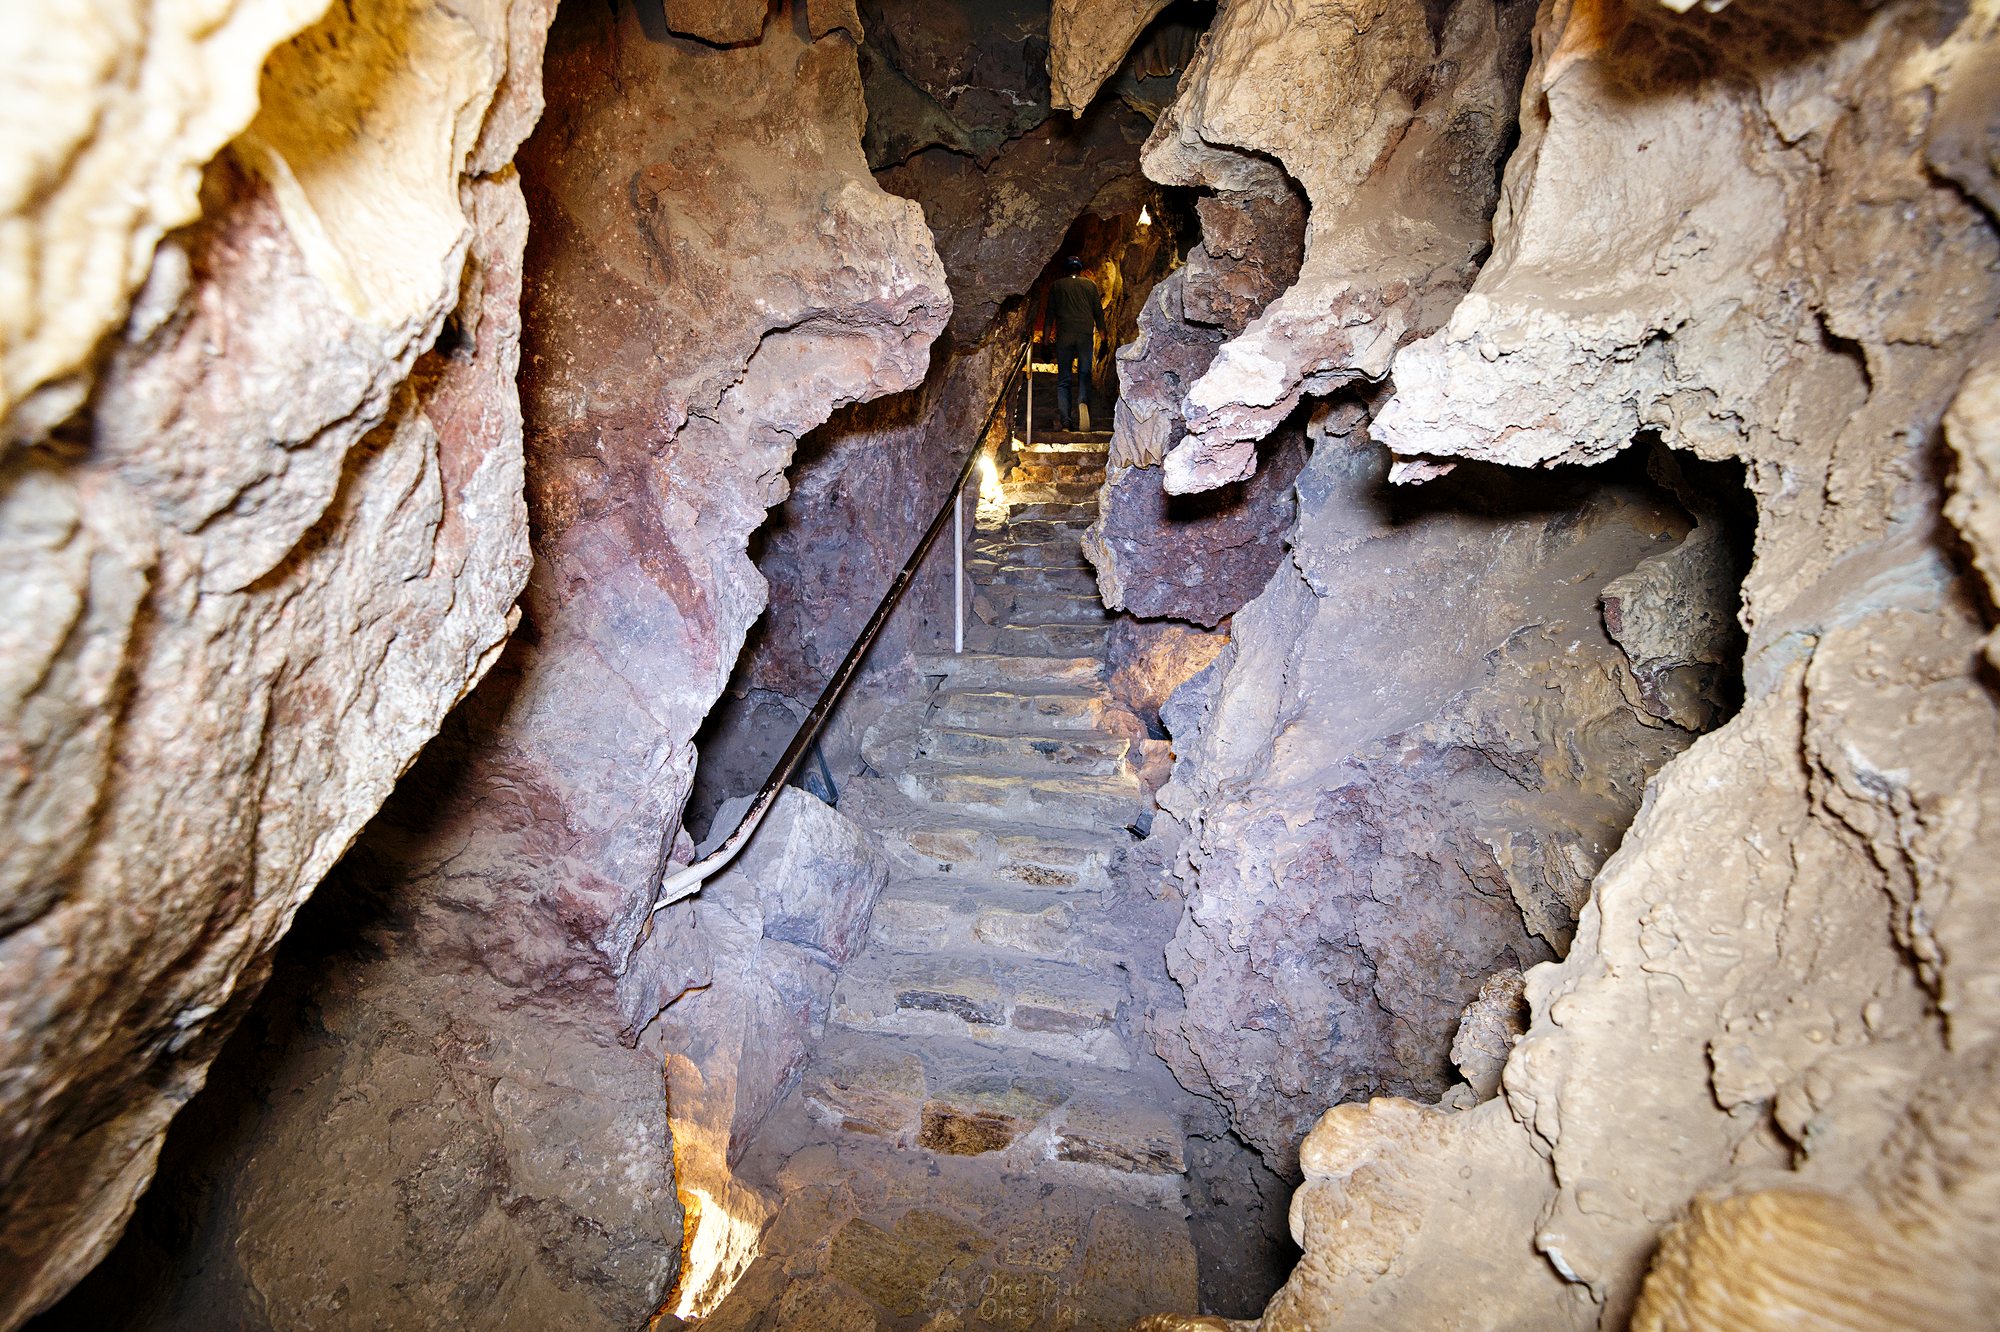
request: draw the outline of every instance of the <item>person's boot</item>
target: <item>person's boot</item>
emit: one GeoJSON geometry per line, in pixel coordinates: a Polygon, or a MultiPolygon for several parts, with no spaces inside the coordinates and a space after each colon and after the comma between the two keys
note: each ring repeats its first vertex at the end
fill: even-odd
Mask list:
{"type": "Polygon", "coordinates": [[[1088,432],[1090,428],[1090,415],[1088,403],[1080,403],[1077,410],[1078,418],[1078,424],[1077,429],[1079,433],[1088,432]]]}

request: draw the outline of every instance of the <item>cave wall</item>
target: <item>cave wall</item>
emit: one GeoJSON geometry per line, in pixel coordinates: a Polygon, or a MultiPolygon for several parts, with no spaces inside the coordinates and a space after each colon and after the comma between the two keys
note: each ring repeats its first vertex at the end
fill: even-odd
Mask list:
{"type": "MultiPolygon", "coordinates": [[[[1486,259],[1466,297],[1423,338],[1352,359],[1388,381],[1367,433],[1393,452],[1392,481],[1483,486],[1485,467],[1601,463],[1642,441],[1741,469],[1755,504],[1755,555],[1740,579],[1744,702],[1735,717],[1658,768],[1613,855],[1559,885],[1575,920],[1566,956],[1526,971],[1526,1035],[1509,1044],[1496,1098],[1434,1097],[1435,1085],[1334,1107],[1303,1140],[1292,1224],[1306,1257],[1256,1325],[1268,1329],[1462,1325],[1494,1328],[1780,1326],[1974,1327],[1990,1323],[1994,1076],[1995,707],[1984,649],[1991,625],[1991,331],[1999,257],[1990,151],[1995,27],[1990,11],[1917,2],[1829,7],[1760,0],[1707,10],[1546,0],[1535,19],[1534,50],[1486,259]]],[[[1229,691],[1231,662],[1313,640],[1281,625],[1313,566],[1382,539],[1306,518],[1293,542],[1295,569],[1237,617],[1222,684],[1184,692],[1165,713],[1249,758],[1236,770],[1182,760],[1170,800],[1212,783],[1217,803],[1191,811],[1228,826],[1231,773],[1269,783],[1303,772],[1294,720],[1262,690],[1229,691]]],[[[1627,595],[1714,582],[1699,525],[1666,562],[1638,567],[1611,586],[1589,657],[1633,686],[1605,699],[1619,725],[1680,706],[1644,679],[1655,629],[1684,635],[1687,665],[1712,657],[1712,614],[1635,628],[1627,610],[1680,611],[1687,596],[1627,595]]],[[[1246,455],[1235,440],[1282,401],[1293,372],[1230,381],[1221,356],[1191,395],[1187,482],[1233,474],[1246,455]]],[[[1388,801],[1304,824],[1368,919],[1367,869],[1388,801]]],[[[1251,920],[1205,898],[1213,841],[1198,841],[1181,969],[1258,938],[1251,920]]],[[[1195,82],[1203,114],[1260,115],[1267,98],[1195,82]]],[[[1530,632],[1479,663],[1490,688],[1542,652],[1530,632]]],[[[1289,308],[1344,308],[1310,257],[1289,308]]],[[[1461,742],[1503,717],[1455,703],[1436,715],[1461,742]]],[[[1536,505],[1558,500],[1568,472],[1521,474],[1536,505]]],[[[1396,754],[1423,769],[1437,736],[1428,717],[1396,754]]],[[[1592,628],[1586,592],[1608,569],[1595,561],[1564,616],[1592,628]]],[[[1542,735],[1598,739],[1604,723],[1574,716],[1542,735]]],[[[1568,519],[1534,539],[1552,555],[1581,531],[1568,519]]],[[[1388,831],[1405,840],[1437,802],[1429,797],[1388,831]]],[[[1243,892],[1283,893],[1283,879],[1258,871],[1243,892]]],[[[1321,439],[1307,476],[1338,458],[1321,439]]],[[[1297,661],[1295,679],[1338,681],[1297,661]]],[[[1544,768],[1560,748],[1527,744],[1544,768]]],[[[1334,1044],[1292,1062],[1339,1058],[1334,1044]]]]}
{"type": "MultiPolygon", "coordinates": [[[[287,979],[298,1020],[270,1023],[235,1071],[260,1113],[216,1105],[194,1185],[207,1191],[171,1257],[175,1297],[155,1307],[147,1325],[196,1327],[222,1310],[246,1327],[445,1326],[474,1321],[624,1329],[647,1321],[675,1291],[685,1231],[668,1131],[665,1038],[651,1020],[674,997],[758,962],[697,920],[691,903],[648,915],[660,874],[690,852],[678,822],[694,765],[693,737],[763,604],[764,584],[745,554],[750,534],[780,497],[794,444],[840,405],[916,385],[951,303],[920,211],[875,186],[861,153],[860,79],[850,25],[758,10],[760,39],[722,48],[666,30],[657,11],[587,4],[565,7],[548,38],[549,111],[519,159],[530,229],[521,297],[527,512],[534,556],[516,635],[484,686],[462,705],[342,866],[287,979]]],[[[710,34],[731,16],[706,12],[673,20],[710,34]]]]}
{"type": "Polygon", "coordinates": [[[23,12],[14,34],[35,73],[10,93],[4,273],[6,453],[0,490],[7,767],[0,914],[0,1325],[11,1327],[64,1291],[108,1249],[152,1174],[162,1136],[262,981],[292,916],[505,641],[528,564],[518,395],[518,279],[527,218],[510,158],[540,109],[538,70],[548,3],[356,1],[320,18],[323,3],[118,4],[88,24],[57,8],[23,12]]]}
{"type": "MultiPolygon", "coordinates": [[[[1389,461],[1352,405],[1325,422],[1297,486],[1301,510],[1284,564],[1232,622],[1230,645],[1162,710],[1178,757],[1173,780],[1160,795],[1186,910],[1167,957],[1186,1006],[1153,1017],[1158,1048],[1187,1086],[1220,1096],[1235,1128],[1278,1171],[1296,1176],[1298,1143],[1319,1114],[1338,1102],[1391,1094],[1436,1101],[1459,1079],[1448,1055],[1461,1014],[1488,977],[1554,958],[1567,948],[1590,881],[1636,812],[1647,779],[1696,736],[1645,707],[1634,665],[1606,632],[1598,604],[1604,583],[1681,547],[1692,526],[1672,498],[1638,477],[1523,479],[1489,466],[1411,496],[1385,491],[1389,461]]],[[[1728,582],[1682,594],[1727,600],[1728,582]]]]}

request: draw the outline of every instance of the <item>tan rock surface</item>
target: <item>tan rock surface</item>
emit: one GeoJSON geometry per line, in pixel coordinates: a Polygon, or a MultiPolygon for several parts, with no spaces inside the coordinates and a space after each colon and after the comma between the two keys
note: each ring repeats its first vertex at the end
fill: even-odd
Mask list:
{"type": "Polygon", "coordinates": [[[1312,0],[1298,5],[1231,5],[1222,10],[1173,108],[1161,118],[1144,156],[1149,176],[1166,183],[1243,190],[1274,160],[1302,187],[1310,203],[1304,263],[1296,283],[1227,344],[1186,392],[1186,436],[1167,457],[1165,485],[1175,495],[1206,490],[1248,477],[1257,466],[1256,442],[1292,413],[1305,394],[1325,394],[1356,380],[1382,380],[1398,347],[1442,324],[1468,285],[1487,239],[1495,169],[1509,134],[1531,12],[1517,0],[1479,0],[1453,6],[1436,38],[1420,0],[1312,0]]]}
{"type": "Polygon", "coordinates": [[[90,383],[90,360],[101,338],[116,331],[152,264],[152,251],[164,234],[198,217],[197,194],[203,165],[250,121],[258,106],[258,74],[268,52],[324,13],[327,0],[119,0],[92,8],[89,22],[57,7],[30,7],[20,12],[0,65],[7,93],[0,115],[0,135],[9,146],[0,168],[0,216],[7,220],[0,260],[0,415],[6,422],[6,442],[39,437],[78,409],[90,383]]]}
{"type": "Polygon", "coordinates": [[[1052,105],[1080,116],[1104,83],[1114,74],[1137,38],[1170,0],[1055,0],[1050,13],[1048,67],[1052,105]]]}
{"type": "Polygon", "coordinates": [[[2000,718],[1977,656],[1986,627],[1975,591],[1947,553],[1932,442],[1955,394],[1956,517],[1980,557],[1990,474],[1979,460],[1982,380],[1965,381],[1999,297],[1992,219],[1924,158],[1928,136],[1967,122],[1932,114],[1991,53],[1991,15],[1925,6],[1734,5],[1714,14],[1559,2],[1545,5],[1490,261],[1444,331],[1398,355],[1378,428],[1417,478],[1465,456],[1524,465],[1603,459],[1651,429],[1677,450],[1745,461],[1758,506],[1756,557],[1745,584],[1747,704],[1654,778],[1639,816],[1593,885],[1568,957],[1528,973],[1533,1025],[1506,1065],[1502,1099],[1446,1120],[1478,1135],[1452,1148],[1398,1136],[1401,1110],[1343,1108],[1322,1122],[1373,1134],[1376,1172],[1482,1223],[1477,1233],[1409,1232],[1391,1264],[1372,1262],[1375,1195],[1301,1194],[1310,1254],[1260,1327],[1541,1327],[1636,1326],[1977,1326],[1993,1307],[1984,1260],[2000,1221],[1991,1205],[1990,1058],[2000,947],[1992,925],[2000,718]],[[1682,1217],[1642,1300],[1639,1284],[1664,1228],[1682,1217]]]}
{"type": "Polygon", "coordinates": [[[8,1125],[0,1159],[0,1323],[10,1326],[63,1291],[105,1251],[150,1174],[166,1122],[196,1088],[296,910],[505,640],[527,563],[518,400],[518,272],[526,221],[507,136],[532,120],[534,88],[508,72],[538,66],[543,5],[492,3],[443,7],[387,0],[344,6],[265,65],[256,121],[202,178],[201,219],[152,252],[160,230],[192,216],[192,173],[247,116],[264,50],[310,14],[227,5],[203,29],[186,6],[166,6],[143,49],[51,10],[29,47],[52,61],[64,43],[110,42],[88,85],[72,65],[16,94],[66,98],[20,146],[46,150],[85,105],[94,121],[21,229],[48,265],[34,302],[6,303],[41,323],[8,351],[9,394],[71,372],[150,264],[143,293],[106,349],[95,395],[50,445],[13,451],[5,477],[6,749],[12,754],[0,886],[0,1117],[8,1125]],[[396,244],[369,211],[409,216],[412,229],[396,244]],[[429,350],[449,319],[451,345],[429,350]]]}

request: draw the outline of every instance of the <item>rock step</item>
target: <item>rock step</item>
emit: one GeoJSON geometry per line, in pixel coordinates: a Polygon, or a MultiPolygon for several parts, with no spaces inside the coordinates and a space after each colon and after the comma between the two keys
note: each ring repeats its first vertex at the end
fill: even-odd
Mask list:
{"type": "Polygon", "coordinates": [[[1135,742],[1125,738],[1106,738],[1087,732],[1057,735],[994,733],[960,727],[938,727],[927,730],[917,748],[918,755],[941,763],[956,762],[988,772],[1038,774],[1054,771],[1108,776],[1124,772],[1135,742]]]}
{"type": "MultiPolygon", "coordinates": [[[[1033,450],[1018,453],[1014,466],[1008,470],[1010,476],[1017,471],[1046,467],[1059,468],[1074,468],[1080,473],[1094,474],[1100,482],[1108,472],[1109,462],[1108,451],[1078,448],[1051,451],[1033,450]]],[[[1030,471],[1027,476],[1035,475],[1030,471]]]]}
{"type": "Polygon", "coordinates": [[[909,1035],[956,1036],[982,1044],[1018,1049],[1106,1068],[1127,1069],[1133,1060],[1117,1028],[1121,1010],[1131,1001],[1128,986],[1065,963],[999,957],[986,950],[913,954],[881,954],[871,950],[851,962],[837,983],[830,1022],[849,1029],[909,1035]]]}
{"type": "Polygon", "coordinates": [[[1094,588],[1086,593],[1060,592],[1032,586],[1017,586],[1009,583],[997,581],[986,589],[986,595],[1001,621],[1011,623],[1055,624],[1107,624],[1111,614],[1103,605],[1094,588]]]}
{"type": "Polygon", "coordinates": [[[1038,689],[1047,686],[1095,687],[1101,685],[1102,663],[1097,657],[1085,655],[1066,658],[1037,656],[1030,657],[974,652],[961,653],[917,654],[917,670],[924,675],[945,676],[957,687],[974,689],[1023,687],[1038,689]]]}
{"type": "Polygon", "coordinates": [[[1110,628],[1108,621],[1100,625],[1059,625],[1007,623],[980,627],[977,646],[985,649],[1027,656],[1040,655],[1067,657],[1085,653],[1103,654],[1110,628]]]}
{"type": "Polygon", "coordinates": [[[1024,447],[1026,452],[1108,451],[1112,434],[1110,430],[1073,431],[1062,430],[1038,431],[1032,441],[1024,447]]]}
{"type": "Polygon", "coordinates": [[[972,571],[977,586],[995,593],[1012,590],[1056,592],[1071,595],[1097,595],[1098,585],[1094,569],[1084,564],[1068,567],[994,565],[972,571]]]}
{"type": "Polygon", "coordinates": [[[1137,820],[1145,800],[1135,778],[1122,774],[1099,776],[1061,774],[1043,777],[970,771],[957,767],[922,762],[896,774],[897,787],[913,801],[1020,817],[1048,827],[1071,827],[1087,830],[1126,827],[1137,820]]]}
{"type": "Polygon", "coordinates": [[[1011,520],[1071,522],[1078,521],[1085,525],[1095,520],[1097,513],[1097,506],[1094,500],[1089,503],[1059,502],[1046,502],[1024,503],[1012,508],[1009,515],[1011,520]]]}
{"type": "Polygon", "coordinates": [[[1068,541],[1080,543],[1079,529],[1071,524],[1040,520],[1024,520],[997,525],[991,529],[995,539],[1010,542],[1033,542],[1068,541]]]}
{"type": "Polygon", "coordinates": [[[1002,482],[1003,487],[1026,483],[1084,483],[1100,488],[1106,475],[1106,467],[1070,460],[1084,455],[1046,455],[1051,461],[1035,460],[1023,461],[1010,468],[1002,482]]]}
{"type": "Polygon", "coordinates": [[[1057,536],[1072,537],[1087,529],[1096,519],[1098,507],[1095,503],[1073,504],[1045,504],[1039,503],[1000,510],[997,514],[989,509],[974,526],[975,535],[989,539],[1006,539],[1010,534],[1032,530],[1038,526],[1047,528],[1057,536]]]}
{"type": "Polygon", "coordinates": [[[1100,971],[1109,965],[1091,944],[1098,931],[1089,921],[1099,895],[1094,889],[1059,892],[973,879],[907,874],[892,878],[876,904],[870,926],[868,946],[905,954],[990,949],[1044,960],[1077,963],[1089,959],[1100,971]]]}
{"type": "Polygon", "coordinates": [[[1065,731],[1096,731],[1108,735],[1126,734],[1132,729],[1128,713],[1100,689],[1036,690],[1001,688],[986,690],[953,687],[938,691],[928,720],[936,726],[985,731],[989,733],[1065,731]]]}
{"type": "Polygon", "coordinates": [[[1016,568],[1090,569],[1079,538],[1071,540],[1029,541],[976,541],[967,564],[975,569],[983,560],[995,569],[1016,568]]]}
{"type": "Polygon", "coordinates": [[[842,809],[875,832],[886,854],[899,864],[923,874],[983,882],[995,881],[1060,892],[1106,886],[1111,855],[1131,836],[1128,831],[1089,834],[1073,828],[1043,828],[1015,819],[992,819],[970,810],[943,811],[910,801],[889,778],[853,778],[843,792],[842,809]]]}
{"type": "Polygon", "coordinates": [[[951,1157],[1001,1153],[1039,1171],[1053,1164],[1101,1174],[1105,1184],[1168,1186],[1177,1203],[1185,1129],[1171,1109],[1173,1093],[1025,1051],[1005,1050],[948,1037],[914,1038],[833,1028],[828,1031],[801,1080],[801,1097],[812,1117],[835,1131],[877,1138],[897,1147],[951,1157]]]}
{"type": "Polygon", "coordinates": [[[1011,507],[1056,503],[1084,504],[1095,502],[1101,483],[1078,481],[1026,481],[1001,483],[1001,492],[1011,507]]]}

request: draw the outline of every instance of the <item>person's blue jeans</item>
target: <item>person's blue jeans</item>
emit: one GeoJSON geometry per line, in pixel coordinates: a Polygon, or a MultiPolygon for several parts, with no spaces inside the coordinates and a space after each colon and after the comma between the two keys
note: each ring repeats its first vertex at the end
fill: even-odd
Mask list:
{"type": "Polygon", "coordinates": [[[1057,410],[1064,428],[1073,429],[1078,424],[1076,410],[1077,404],[1092,405],[1090,389],[1094,355],[1091,337],[1087,332],[1080,340],[1058,336],[1055,348],[1057,410]]]}

